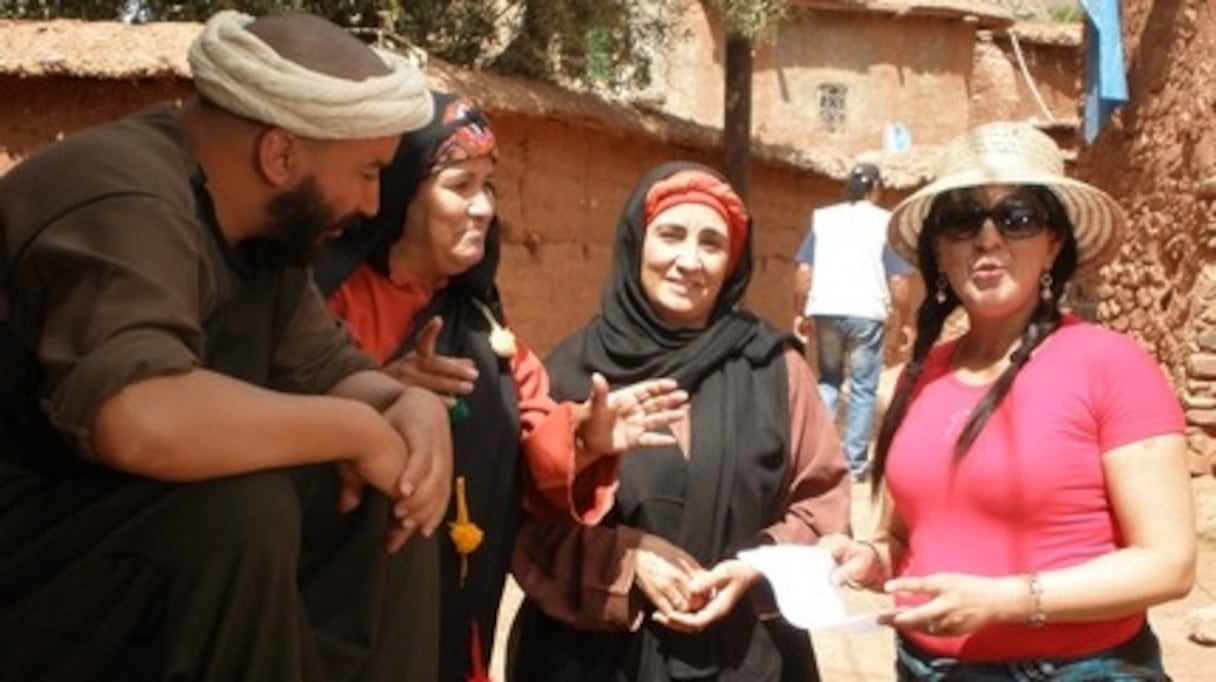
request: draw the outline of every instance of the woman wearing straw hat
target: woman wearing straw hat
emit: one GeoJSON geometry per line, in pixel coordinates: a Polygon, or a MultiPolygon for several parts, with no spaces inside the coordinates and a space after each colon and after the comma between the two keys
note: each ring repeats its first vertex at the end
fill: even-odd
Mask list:
{"type": "Polygon", "coordinates": [[[1124,214],[1110,195],[1064,175],[1061,153],[1050,138],[1027,124],[994,123],[978,127],[947,145],[939,178],[904,201],[893,212],[888,236],[894,248],[918,266],[929,293],[919,310],[917,341],[879,434],[875,460],[875,489],[884,503],[874,542],[842,543],[840,578],[894,594],[897,609],[888,621],[898,630],[897,669],[900,680],[1167,679],[1145,609],[1188,593],[1194,577],[1194,525],[1180,406],[1155,363],[1133,340],[1062,313],[1058,299],[1073,274],[1093,272],[1116,253],[1124,233],[1124,214]],[[956,340],[935,345],[946,317],[961,304],[969,319],[969,330],[956,340]]]}

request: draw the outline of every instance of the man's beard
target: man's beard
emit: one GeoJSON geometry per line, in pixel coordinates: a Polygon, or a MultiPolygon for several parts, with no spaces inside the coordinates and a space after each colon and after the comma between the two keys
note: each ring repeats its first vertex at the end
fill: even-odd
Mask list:
{"type": "Polygon", "coordinates": [[[355,216],[338,217],[325,198],[314,175],[309,175],[296,186],[272,198],[267,205],[267,228],[265,233],[273,245],[275,259],[286,265],[304,267],[312,263],[316,256],[323,236],[330,231],[354,221],[355,216]]]}

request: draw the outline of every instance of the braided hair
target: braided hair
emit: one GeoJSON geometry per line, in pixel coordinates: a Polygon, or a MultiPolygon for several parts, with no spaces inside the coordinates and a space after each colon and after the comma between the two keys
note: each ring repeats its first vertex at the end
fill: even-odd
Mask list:
{"type": "MultiPolygon", "coordinates": [[[[1046,208],[1047,228],[1063,239],[1063,248],[1050,269],[1052,298],[1040,299],[1010,359],[1010,364],[976,406],[953,446],[956,460],[964,456],[1011,388],[1014,380],[1035,351],[1060,325],[1061,315],[1058,302],[1068,281],[1076,270],[1078,251],[1071,220],[1059,198],[1045,185],[1026,185],[1022,189],[1046,208]]],[[[943,291],[944,299],[939,302],[937,296],[927,295],[918,310],[916,339],[911,357],[897,385],[893,399],[880,427],[873,465],[875,495],[880,488],[892,441],[920,388],[919,383],[929,353],[937,341],[947,318],[961,303],[956,293],[948,287],[943,291]]],[[[941,276],[932,245],[942,209],[966,196],[966,189],[939,194],[932,203],[917,242],[917,260],[924,281],[930,286],[941,276]]]]}

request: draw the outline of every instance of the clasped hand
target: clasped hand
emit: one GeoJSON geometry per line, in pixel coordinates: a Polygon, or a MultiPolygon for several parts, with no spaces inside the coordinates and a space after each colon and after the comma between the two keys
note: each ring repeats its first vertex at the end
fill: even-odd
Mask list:
{"type": "Polygon", "coordinates": [[[747,564],[737,559],[727,559],[708,569],[702,568],[698,561],[684,550],[657,536],[644,534],[637,549],[634,584],[654,607],[652,619],[673,630],[688,633],[700,631],[729,614],[740,600],[760,577],[758,572],[747,564]]]}
{"type": "Polygon", "coordinates": [[[392,504],[385,542],[386,551],[394,554],[418,530],[429,536],[435,531],[446,513],[451,492],[452,453],[451,438],[446,412],[437,397],[429,391],[407,385],[395,402],[361,431],[368,442],[361,456],[336,463],[340,484],[338,507],[341,512],[350,512],[361,503],[364,484],[369,485],[384,494],[392,504]]]}

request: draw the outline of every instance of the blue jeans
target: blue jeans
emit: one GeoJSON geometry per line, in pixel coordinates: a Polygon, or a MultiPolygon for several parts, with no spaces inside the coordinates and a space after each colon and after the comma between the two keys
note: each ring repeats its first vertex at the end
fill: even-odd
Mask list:
{"type": "Polygon", "coordinates": [[[1059,659],[1037,659],[999,663],[970,663],[948,658],[935,658],[902,640],[897,640],[896,674],[899,682],[1076,682],[1121,681],[1168,682],[1170,678],[1163,671],[1159,641],[1147,625],[1130,640],[1113,648],[1082,657],[1059,659]]]}
{"type": "Polygon", "coordinates": [[[874,419],[876,394],[882,365],[884,321],[849,316],[813,316],[818,356],[819,392],[831,415],[836,416],[838,399],[845,376],[846,358],[849,381],[849,398],[843,438],[844,451],[854,477],[863,475],[868,471],[867,455],[874,419]]]}

